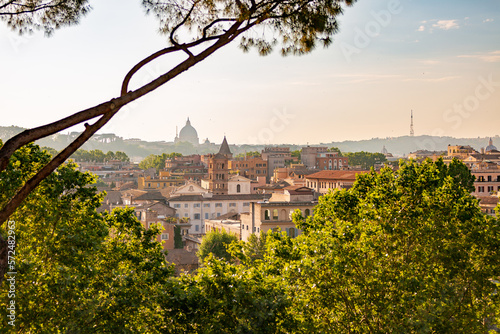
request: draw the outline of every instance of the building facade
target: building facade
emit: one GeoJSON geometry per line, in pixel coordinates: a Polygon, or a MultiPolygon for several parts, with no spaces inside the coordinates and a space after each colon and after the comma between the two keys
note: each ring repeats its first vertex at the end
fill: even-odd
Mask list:
{"type": "Polygon", "coordinates": [[[301,161],[306,167],[307,168],[315,168],[316,166],[316,158],[318,153],[324,153],[328,152],[328,148],[326,147],[321,146],[315,147],[307,146],[302,148],[301,153],[301,161]]]}
{"type": "Polygon", "coordinates": [[[270,197],[270,195],[264,194],[221,195],[208,193],[201,195],[187,195],[172,197],[169,200],[170,206],[175,209],[177,218],[187,218],[192,225],[189,231],[190,234],[205,234],[205,220],[215,219],[228,213],[240,213],[249,212],[251,203],[261,201],[270,197]]]}
{"type": "Polygon", "coordinates": [[[232,157],[232,154],[230,150],[227,141],[225,136],[218,153],[214,155],[213,154],[208,156],[208,179],[201,180],[201,186],[216,195],[224,195],[228,194],[229,166],[229,161],[232,157]]]}
{"type": "Polygon", "coordinates": [[[357,175],[371,172],[366,170],[345,170],[323,170],[306,176],[306,186],[313,189],[318,193],[322,194],[326,194],[328,191],[338,189],[350,189],[354,183],[357,175]]]}
{"type": "Polygon", "coordinates": [[[300,210],[301,214],[306,217],[314,214],[314,206],[318,203],[314,199],[314,195],[312,189],[304,187],[287,187],[283,193],[273,193],[269,200],[252,203],[249,212],[240,214],[241,224],[241,238],[246,242],[251,234],[256,234],[265,233],[269,230],[275,230],[280,229],[285,232],[291,237],[297,237],[302,231],[296,227],[292,219],[292,215],[296,210],[300,210]]]}
{"type": "Polygon", "coordinates": [[[267,175],[266,180],[269,182],[276,168],[282,168],[286,166],[286,161],[293,161],[289,147],[267,147],[262,151],[261,155],[263,160],[267,161],[267,175]]]}
{"type": "Polygon", "coordinates": [[[235,172],[243,176],[252,180],[257,180],[258,177],[267,177],[268,168],[267,161],[259,157],[244,157],[246,158],[230,160],[229,165],[231,172],[235,172]]]}
{"type": "Polygon", "coordinates": [[[316,166],[315,166],[317,170],[342,170],[348,168],[348,158],[340,156],[337,152],[324,152],[322,153],[318,153],[316,157],[316,166]]]}

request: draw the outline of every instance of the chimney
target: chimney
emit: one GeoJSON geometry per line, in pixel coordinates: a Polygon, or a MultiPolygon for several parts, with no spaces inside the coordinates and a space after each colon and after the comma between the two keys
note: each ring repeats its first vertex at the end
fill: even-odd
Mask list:
{"type": "Polygon", "coordinates": [[[485,149],[483,146],[480,150],[481,154],[485,154],[485,149]]]}

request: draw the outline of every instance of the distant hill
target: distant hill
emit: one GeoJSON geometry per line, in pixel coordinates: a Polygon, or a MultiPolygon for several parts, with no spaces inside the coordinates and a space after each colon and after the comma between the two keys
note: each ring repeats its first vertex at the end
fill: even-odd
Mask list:
{"type": "MultiPolygon", "coordinates": [[[[353,141],[333,142],[320,145],[331,147],[337,147],[343,152],[354,152],[359,151],[376,152],[380,152],[385,145],[388,152],[398,156],[405,156],[409,153],[419,150],[442,151],[447,150],[447,145],[469,145],[479,151],[483,147],[488,146],[489,137],[465,138],[441,137],[422,135],[424,136],[407,136],[384,138],[375,138],[368,140],[353,141]]],[[[493,142],[500,146],[500,139],[498,135],[493,138],[493,142]]]]}
{"type": "MultiPolygon", "coordinates": [[[[356,152],[360,151],[375,152],[381,152],[384,146],[388,151],[396,156],[405,156],[409,153],[424,149],[429,150],[446,150],[448,145],[470,145],[477,150],[488,145],[489,137],[464,138],[425,136],[408,136],[384,138],[375,138],[367,140],[322,143],[315,146],[337,147],[343,152],[356,152]]],[[[104,152],[113,151],[123,151],[136,162],[151,154],[157,154],[177,152],[185,155],[192,154],[200,154],[217,153],[220,144],[203,144],[196,147],[188,143],[158,142],[149,142],[138,139],[124,139],[113,134],[99,134],[92,137],[88,142],[84,144],[83,149],[88,150],[100,149],[104,152]]],[[[60,150],[77,137],[79,133],[74,132],[67,134],[56,134],[37,141],[40,146],[45,146],[60,150]]],[[[3,142],[26,129],[16,126],[4,127],[0,126],[0,138],[3,142]]],[[[235,154],[253,151],[261,151],[266,145],[230,145],[231,151],[235,154]]],[[[298,150],[307,145],[288,145],[284,144],[279,146],[290,147],[291,151],[298,150]]],[[[498,135],[493,138],[495,146],[500,147],[500,139],[498,135]]]]}

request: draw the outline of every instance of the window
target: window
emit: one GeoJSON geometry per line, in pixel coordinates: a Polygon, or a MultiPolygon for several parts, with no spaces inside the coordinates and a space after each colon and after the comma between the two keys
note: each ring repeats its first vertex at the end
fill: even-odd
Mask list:
{"type": "Polygon", "coordinates": [[[188,217],[188,213],[185,213],[184,216],[187,217],[188,217]]]}
{"type": "Polygon", "coordinates": [[[209,208],[210,207],[210,203],[204,203],[203,207],[209,208]]]}
{"type": "Polygon", "coordinates": [[[195,231],[198,232],[199,230],[199,225],[195,225],[195,231]]]}
{"type": "Polygon", "coordinates": [[[244,208],[245,206],[249,206],[251,204],[248,202],[244,202],[243,204],[244,208]]]}
{"type": "Polygon", "coordinates": [[[291,238],[295,238],[296,236],[296,229],[292,227],[293,228],[289,228],[287,229],[288,235],[291,238]]]}
{"type": "Polygon", "coordinates": [[[195,203],[194,206],[194,208],[199,208],[201,206],[200,203],[195,203]]]}
{"type": "Polygon", "coordinates": [[[222,207],[222,203],[215,203],[215,207],[222,207]]]}
{"type": "Polygon", "coordinates": [[[278,215],[278,209],[274,209],[273,212],[273,220],[278,220],[279,216],[278,215]]]}
{"type": "Polygon", "coordinates": [[[194,215],[194,219],[197,220],[201,219],[200,218],[200,214],[199,213],[195,213],[194,215]]]}
{"type": "Polygon", "coordinates": [[[207,213],[205,213],[205,219],[209,219],[209,214],[207,213]]]}
{"type": "Polygon", "coordinates": [[[162,233],[161,236],[161,240],[169,240],[169,234],[167,233],[162,233]]]}
{"type": "Polygon", "coordinates": [[[492,179],[491,175],[488,175],[487,178],[488,182],[491,182],[492,180],[492,179]]]}
{"type": "Polygon", "coordinates": [[[241,187],[239,183],[236,188],[236,192],[239,193],[241,192],[241,187]]]}
{"type": "Polygon", "coordinates": [[[270,220],[270,210],[265,210],[264,215],[264,219],[266,220],[270,220]]]}
{"type": "Polygon", "coordinates": [[[236,203],[229,203],[229,207],[236,207],[236,203]]]}
{"type": "Polygon", "coordinates": [[[308,217],[310,215],[310,211],[311,210],[307,209],[305,211],[305,217],[308,217]]]}
{"type": "Polygon", "coordinates": [[[179,218],[179,214],[177,212],[175,215],[176,218],[179,218]]]}
{"type": "Polygon", "coordinates": [[[174,204],[174,208],[179,208],[182,206],[179,204],[174,204]]]}
{"type": "Polygon", "coordinates": [[[221,214],[222,213],[217,213],[217,217],[219,217],[221,214]]]}
{"type": "Polygon", "coordinates": [[[187,208],[189,207],[189,204],[185,203],[187,204],[184,204],[184,207],[187,208]]]}

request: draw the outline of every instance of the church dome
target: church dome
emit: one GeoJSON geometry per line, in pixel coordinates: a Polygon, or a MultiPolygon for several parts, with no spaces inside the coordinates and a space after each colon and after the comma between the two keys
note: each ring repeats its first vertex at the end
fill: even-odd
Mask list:
{"type": "Polygon", "coordinates": [[[188,118],[185,126],[181,129],[178,137],[176,141],[177,142],[188,142],[193,144],[194,145],[198,145],[199,141],[196,129],[191,125],[189,118],[188,118]]]}
{"type": "Polygon", "coordinates": [[[497,149],[493,144],[492,140],[490,137],[489,144],[486,148],[485,151],[488,152],[493,151],[497,151],[497,149]]]}

